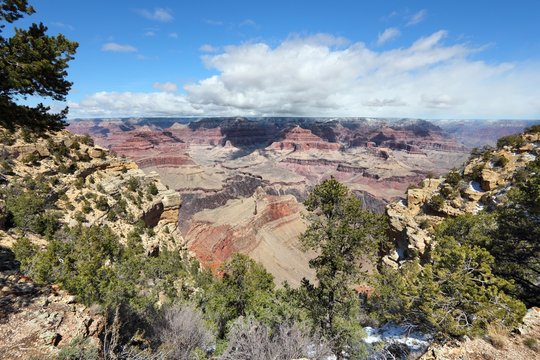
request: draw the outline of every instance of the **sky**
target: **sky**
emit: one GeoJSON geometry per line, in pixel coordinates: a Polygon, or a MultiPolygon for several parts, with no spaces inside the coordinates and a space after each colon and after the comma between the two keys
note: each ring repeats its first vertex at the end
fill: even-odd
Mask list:
{"type": "MultiPolygon", "coordinates": [[[[62,0],[30,0],[37,13],[15,23],[19,28],[40,20],[48,26],[50,34],[62,33],[80,45],[68,70],[69,78],[74,84],[67,100],[71,118],[150,116],[314,116],[405,117],[435,119],[539,119],[540,112],[540,2],[536,0],[466,0],[302,1],[298,0],[246,1],[180,1],[100,0],[84,1],[62,0]]],[[[53,104],[54,109],[64,104],[53,104]]]]}

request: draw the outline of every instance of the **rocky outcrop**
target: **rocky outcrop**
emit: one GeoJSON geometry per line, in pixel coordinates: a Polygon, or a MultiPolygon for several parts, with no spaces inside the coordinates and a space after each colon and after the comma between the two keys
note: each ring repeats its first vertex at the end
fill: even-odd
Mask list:
{"type": "MultiPolygon", "coordinates": [[[[105,149],[93,145],[90,139],[74,135],[65,130],[51,135],[48,139],[37,138],[30,144],[18,139],[12,144],[3,144],[4,164],[9,164],[10,171],[4,174],[5,186],[10,187],[22,183],[21,178],[30,176],[35,179],[54,179],[54,184],[48,201],[54,202],[48,206],[55,209],[64,224],[73,225],[80,223],[86,225],[97,224],[111,227],[124,240],[137,220],[141,219],[149,226],[155,227],[155,235],[151,237],[143,234],[143,241],[149,252],[158,247],[174,248],[182,245],[183,239],[177,228],[180,197],[176,192],[169,190],[160,182],[158,173],[145,174],[133,161],[113,156],[105,149]],[[29,154],[40,154],[36,157],[29,158],[29,154]],[[160,231],[167,228],[166,232],[160,231]]],[[[11,237],[0,234],[0,245],[9,245],[11,237]]]]}
{"type": "Polygon", "coordinates": [[[434,226],[447,217],[452,217],[466,213],[476,213],[481,210],[493,208],[503,201],[505,193],[511,188],[513,178],[517,171],[525,167],[527,163],[540,156],[540,134],[533,133],[521,135],[522,142],[526,145],[512,146],[506,146],[500,149],[492,150],[488,149],[481,153],[475,154],[462,169],[454,173],[451,180],[444,178],[423,180],[420,185],[407,190],[405,199],[389,204],[386,208],[386,212],[389,218],[391,233],[396,245],[396,249],[399,256],[395,261],[390,255],[385,257],[385,263],[395,267],[404,260],[417,256],[427,256],[431,245],[431,234],[434,226]]]}

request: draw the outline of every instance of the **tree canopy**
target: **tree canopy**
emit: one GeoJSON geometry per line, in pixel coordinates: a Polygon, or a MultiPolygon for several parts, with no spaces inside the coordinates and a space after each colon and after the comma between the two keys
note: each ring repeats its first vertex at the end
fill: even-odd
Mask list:
{"type": "Polygon", "coordinates": [[[40,103],[34,107],[20,104],[21,100],[25,100],[30,96],[46,97],[56,101],[64,101],[72,85],[66,78],[67,74],[68,62],[72,60],[78,46],[76,42],[70,41],[61,34],[54,36],[47,35],[47,27],[41,23],[37,24],[33,23],[28,29],[15,28],[13,36],[5,38],[4,33],[6,25],[12,23],[26,15],[30,15],[35,12],[26,0],[0,0],[0,125],[12,130],[18,127],[24,127],[36,132],[51,130],[59,130],[65,126],[64,119],[67,114],[67,107],[58,113],[50,113],[51,108],[40,103]]]}
{"type": "Polygon", "coordinates": [[[335,178],[330,178],[315,187],[304,203],[310,214],[307,219],[311,221],[306,231],[300,238],[304,246],[317,251],[319,255],[310,261],[310,266],[316,270],[317,284],[312,284],[304,279],[300,293],[303,303],[318,331],[331,342],[331,347],[339,360],[345,351],[351,359],[362,356],[363,345],[362,340],[362,331],[358,317],[360,309],[359,297],[353,287],[366,281],[364,275],[366,266],[372,263],[380,243],[385,237],[385,224],[383,217],[362,209],[360,200],[350,193],[347,187],[340,183],[335,178]]]}

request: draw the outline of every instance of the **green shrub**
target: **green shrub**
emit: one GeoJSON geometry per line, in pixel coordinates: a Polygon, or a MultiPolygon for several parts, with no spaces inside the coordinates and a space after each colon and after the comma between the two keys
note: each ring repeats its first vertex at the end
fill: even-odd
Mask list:
{"type": "Polygon", "coordinates": [[[107,220],[113,222],[117,220],[118,218],[118,216],[115,210],[113,209],[112,209],[108,211],[107,216],[107,220]]]}
{"type": "Polygon", "coordinates": [[[81,212],[77,212],[74,214],[74,218],[77,222],[82,223],[86,222],[86,216],[81,212]]]}
{"type": "MultiPolygon", "coordinates": [[[[47,186],[42,189],[36,188],[29,190],[25,190],[18,187],[9,188],[4,190],[5,202],[5,208],[8,215],[8,227],[16,227],[23,231],[30,231],[42,235],[51,235],[58,228],[59,224],[57,216],[47,210],[47,204],[45,200],[46,193],[40,192],[49,188],[47,186]]],[[[39,185],[45,186],[44,182],[39,185]]]]}
{"type": "Polygon", "coordinates": [[[57,161],[62,161],[68,156],[70,152],[67,146],[62,142],[55,144],[51,152],[57,161]]]}
{"type": "Polygon", "coordinates": [[[431,259],[421,267],[418,260],[410,262],[398,270],[384,269],[376,283],[377,293],[369,301],[370,306],[385,320],[414,324],[425,330],[436,333],[438,338],[459,337],[466,335],[473,336],[483,334],[490,330],[489,324],[496,323],[503,327],[510,328],[520,322],[526,311],[525,305],[505,292],[512,287],[511,283],[495,275],[493,269],[495,260],[485,248],[468,243],[461,243],[451,236],[437,236],[434,240],[435,246],[430,255],[431,259]],[[496,297],[496,302],[492,301],[496,297]]]}
{"type": "Polygon", "coordinates": [[[98,348],[90,343],[89,339],[84,339],[81,337],[76,337],[66,346],[61,349],[55,359],[62,360],[96,360],[100,358],[98,348]]]}
{"type": "Polygon", "coordinates": [[[492,164],[496,167],[500,167],[504,168],[508,163],[509,161],[507,157],[503,156],[498,156],[494,158],[494,163],[492,164]]]}
{"type": "Polygon", "coordinates": [[[540,125],[531,125],[533,126],[528,127],[523,131],[527,134],[529,134],[540,133],[540,125]]]}
{"type": "Polygon", "coordinates": [[[85,200],[84,205],[83,203],[82,209],[81,209],[84,214],[88,214],[92,212],[93,210],[91,204],[85,200]]]}
{"type": "Polygon", "coordinates": [[[446,175],[445,182],[454,188],[457,187],[457,186],[462,179],[461,174],[455,169],[453,169],[446,175]]]}
{"type": "Polygon", "coordinates": [[[94,146],[94,141],[89,134],[84,134],[86,135],[83,135],[79,138],[81,143],[82,143],[88,146],[94,146]]]}
{"type": "MultiPolygon", "coordinates": [[[[530,338],[530,337],[523,340],[523,344],[532,350],[538,352],[540,349],[540,347],[536,338],[530,338]]],[[[537,132],[540,132],[540,125],[539,128],[537,132]]]]}
{"type": "Polygon", "coordinates": [[[106,211],[109,209],[109,205],[107,200],[104,196],[100,196],[97,200],[96,203],[96,208],[101,211],[106,211]]]}
{"type": "Polygon", "coordinates": [[[2,160],[0,164],[0,165],[2,168],[4,173],[8,175],[12,175],[13,173],[13,169],[10,163],[6,160],[2,160]]]}
{"type": "Polygon", "coordinates": [[[23,163],[24,163],[28,165],[38,165],[41,159],[40,155],[36,152],[33,152],[28,154],[22,159],[23,163]]]}
{"type": "Polygon", "coordinates": [[[443,206],[444,206],[445,200],[441,195],[435,195],[429,200],[428,205],[432,210],[438,211],[442,210],[443,206]]]}
{"type": "Polygon", "coordinates": [[[0,131],[0,143],[9,146],[13,145],[15,143],[15,139],[14,134],[8,131],[4,130],[2,131],[0,131]]]}
{"type": "Polygon", "coordinates": [[[454,188],[450,186],[442,186],[439,190],[439,191],[441,195],[444,199],[451,200],[456,198],[458,193],[457,189],[454,188]]]}
{"type": "Polygon", "coordinates": [[[26,127],[22,127],[21,130],[21,136],[24,142],[29,143],[33,142],[34,138],[34,137],[31,130],[30,129],[26,127]]]}
{"type": "Polygon", "coordinates": [[[130,177],[128,181],[127,182],[127,189],[133,192],[137,192],[138,191],[140,186],[140,182],[138,178],[134,177],[130,177]]]}
{"type": "Polygon", "coordinates": [[[148,193],[153,196],[157,195],[158,193],[158,189],[155,183],[153,182],[152,182],[148,185],[147,189],[148,193]]]}
{"type": "Polygon", "coordinates": [[[515,135],[510,135],[502,137],[497,140],[497,149],[501,149],[506,146],[515,147],[520,147],[524,145],[525,144],[525,140],[523,138],[520,134],[513,134],[515,135]]]}
{"type": "Polygon", "coordinates": [[[470,176],[469,174],[469,178],[470,180],[480,182],[482,179],[482,172],[484,169],[485,164],[478,164],[473,167],[470,176]]]}
{"type": "Polygon", "coordinates": [[[74,183],[74,185],[76,188],[76,189],[80,190],[84,187],[85,183],[85,179],[81,177],[77,177],[74,183]]]}
{"type": "Polygon", "coordinates": [[[15,242],[12,249],[14,254],[16,258],[20,263],[21,270],[24,272],[31,268],[31,265],[34,257],[39,250],[38,246],[32,243],[28,238],[24,237],[20,237],[15,242]]]}

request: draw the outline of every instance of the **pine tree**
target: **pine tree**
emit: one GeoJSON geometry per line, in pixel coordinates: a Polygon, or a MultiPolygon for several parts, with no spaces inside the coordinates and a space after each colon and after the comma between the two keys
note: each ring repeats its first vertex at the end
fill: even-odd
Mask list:
{"type": "Polygon", "coordinates": [[[536,159],[527,166],[524,174],[516,180],[515,185],[508,195],[508,202],[497,211],[498,230],[493,236],[493,240],[488,249],[496,257],[495,271],[499,274],[516,282],[517,286],[516,294],[529,306],[540,306],[540,160],[536,159]]]}
{"type": "Polygon", "coordinates": [[[71,87],[72,83],[66,80],[68,63],[72,59],[78,46],[77,42],[71,42],[61,34],[54,36],[46,35],[47,27],[41,23],[32,25],[27,29],[21,29],[15,28],[13,36],[6,38],[3,33],[7,24],[11,24],[26,15],[30,15],[35,12],[26,0],[0,0],[0,125],[11,130],[21,127],[25,127],[35,132],[41,132],[49,130],[59,130],[65,126],[64,119],[67,113],[67,107],[59,113],[50,113],[50,108],[41,103],[34,107],[20,104],[20,101],[32,96],[47,97],[56,101],[64,101],[71,87]]]}
{"type": "Polygon", "coordinates": [[[365,282],[365,265],[372,263],[380,242],[384,239],[385,223],[382,217],[363,209],[359,200],[343,185],[332,177],[316,186],[310,194],[304,204],[310,213],[307,218],[310,222],[306,232],[299,238],[305,247],[316,251],[319,255],[310,261],[310,267],[315,268],[317,283],[313,284],[304,279],[300,290],[300,296],[305,307],[309,313],[312,322],[320,333],[330,340],[335,355],[340,360],[346,352],[349,358],[355,358],[360,355],[363,347],[362,340],[362,331],[358,318],[360,308],[359,297],[353,286],[365,282]]]}

